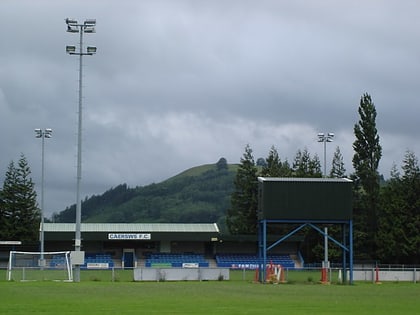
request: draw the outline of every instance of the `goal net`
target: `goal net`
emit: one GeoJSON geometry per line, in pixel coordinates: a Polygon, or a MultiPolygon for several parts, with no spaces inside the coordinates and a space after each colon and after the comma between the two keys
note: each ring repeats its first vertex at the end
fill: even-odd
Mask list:
{"type": "Polygon", "coordinates": [[[7,280],[12,281],[40,281],[44,280],[63,281],[72,281],[73,279],[70,257],[70,251],[52,252],[32,252],[10,251],[7,275],[7,280]]]}

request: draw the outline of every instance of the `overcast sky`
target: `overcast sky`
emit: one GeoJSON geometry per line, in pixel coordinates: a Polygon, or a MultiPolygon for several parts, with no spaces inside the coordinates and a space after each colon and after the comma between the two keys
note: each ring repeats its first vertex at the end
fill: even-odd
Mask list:
{"type": "Polygon", "coordinates": [[[380,171],[388,178],[393,162],[399,166],[407,149],[420,154],[419,132],[420,54],[420,2],[407,0],[300,1],[296,0],[189,0],[108,0],[1,0],[0,5],[0,145],[0,178],[2,184],[9,161],[18,161],[22,152],[28,159],[37,191],[41,188],[41,140],[35,138],[34,128],[53,128],[53,138],[45,140],[45,216],[65,209],[76,201],[76,179],[78,88],[78,57],[65,54],[65,45],[78,45],[79,35],[66,32],[65,17],[82,21],[94,17],[97,21],[96,33],[83,36],[85,45],[96,45],[99,53],[84,58],[83,77],[83,113],[82,198],[101,193],[124,182],[133,187],[159,182],[194,166],[215,163],[223,156],[230,163],[238,163],[248,143],[253,150],[255,159],[267,156],[273,144],[282,159],[293,160],[297,150],[306,148],[323,161],[323,144],[317,142],[317,132],[335,132],[334,142],[327,145],[328,164],[337,145],[341,148],[347,171],[352,172],[353,127],[359,118],[357,111],[362,93],[371,94],[377,110],[377,127],[383,149],[380,171]]]}

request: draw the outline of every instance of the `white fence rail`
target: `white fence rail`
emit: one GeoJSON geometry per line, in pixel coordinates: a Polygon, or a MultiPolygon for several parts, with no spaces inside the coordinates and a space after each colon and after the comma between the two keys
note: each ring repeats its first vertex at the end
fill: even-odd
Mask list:
{"type": "Polygon", "coordinates": [[[134,271],[134,281],[185,281],[190,280],[194,281],[221,280],[229,280],[229,268],[135,268],[134,271]]]}
{"type": "Polygon", "coordinates": [[[388,268],[384,270],[379,268],[372,268],[370,269],[355,269],[353,272],[353,277],[354,281],[360,281],[383,282],[390,282],[388,281],[397,282],[413,282],[415,283],[420,282],[420,269],[412,268],[414,269],[406,269],[402,270],[392,269],[388,269],[388,268]]]}

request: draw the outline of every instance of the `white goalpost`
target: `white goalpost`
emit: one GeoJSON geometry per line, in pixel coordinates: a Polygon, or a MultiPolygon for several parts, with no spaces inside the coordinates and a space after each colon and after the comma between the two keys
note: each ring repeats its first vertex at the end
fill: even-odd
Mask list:
{"type": "Polygon", "coordinates": [[[70,257],[70,251],[46,252],[34,252],[10,251],[7,273],[7,281],[40,281],[44,280],[61,281],[73,281],[73,276],[70,257]]]}

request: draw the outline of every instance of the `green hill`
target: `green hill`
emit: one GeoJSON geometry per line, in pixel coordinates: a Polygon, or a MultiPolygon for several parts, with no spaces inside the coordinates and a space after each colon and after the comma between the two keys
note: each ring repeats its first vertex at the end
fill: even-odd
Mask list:
{"type": "MultiPolygon", "coordinates": [[[[82,222],[109,223],[132,223],[136,222],[149,223],[157,222],[172,223],[210,223],[217,222],[223,232],[225,228],[225,219],[226,211],[230,205],[230,196],[234,187],[233,183],[238,165],[219,163],[194,167],[183,172],[160,183],[154,183],[146,186],[130,188],[125,184],[112,188],[99,196],[94,195],[82,202],[82,222]]],[[[75,222],[75,204],[58,213],[53,215],[53,222],[75,222]]]]}

